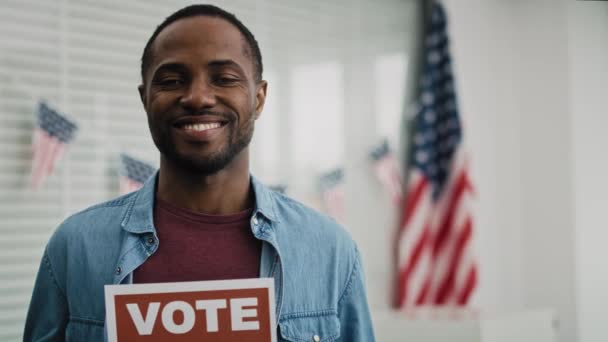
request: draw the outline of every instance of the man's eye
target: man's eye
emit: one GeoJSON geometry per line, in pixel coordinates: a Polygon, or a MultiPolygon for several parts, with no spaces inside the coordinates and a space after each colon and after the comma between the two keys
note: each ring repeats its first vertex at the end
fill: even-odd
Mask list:
{"type": "Polygon", "coordinates": [[[180,79],[164,79],[166,80],[161,80],[159,83],[164,86],[179,86],[183,84],[183,81],[180,79]]]}
{"type": "Polygon", "coordinates": [[[162,78],[157,80],[153,83],[159,86],[165,88],[176,88],[181,86],[185,83],[184,82],[181,78],[162,78]]]}
{"type": "Polygon", "coordinates": [[[238,78],[221,76],[215,79],[215,83],[221,85],[232,85],[238,82],[239,80],[238,78]]]}

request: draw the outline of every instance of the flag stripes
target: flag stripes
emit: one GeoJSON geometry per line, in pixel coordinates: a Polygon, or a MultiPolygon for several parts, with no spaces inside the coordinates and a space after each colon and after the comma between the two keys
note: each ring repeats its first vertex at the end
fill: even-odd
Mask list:
{"type": "Polygon", "coordinates": [[[430,23],[425,37],[426,48],[421,79],[421,92],[417,113],[413,121],[412,148],[406,188],[402,209],[401,220],[395,241],[395,251],[397,268],[395,306],[404,309],[423,306],[463,306],[469,303],[477,284],[477,265],[472,251],[473,221],[471,204],[473,191],[469,175],[469,167],[462,141],[462,132],[452,75],[445,13],[439,2],[433,2],[430,23]]]}

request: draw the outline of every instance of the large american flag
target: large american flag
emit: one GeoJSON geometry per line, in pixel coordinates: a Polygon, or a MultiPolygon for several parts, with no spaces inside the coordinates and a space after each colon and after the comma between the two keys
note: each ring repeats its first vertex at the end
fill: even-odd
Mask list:
{"type": "Polygon", "coordinates": [[[319,179],[319,183],[321,191],[322,200],[327,214],[339,222],[343,223],[345,218],[344,172],[341,168],[337,168],[321,175],[319,179]]]}
{"type": "Polygon", "coordinates": [[[151,177],[155,173],[156,169],[155,167],[148,163],[124,153],[120,155],[121,166],[120,164],[120,193],[124,194],[135,191],[141,188],[147,179],[151,177]]]}
{"type": "Polygon", "coordinates": [[[397,308],[409,308],[423,306],[464,306],[469,302],[477,283],[477,266],[472,250],[472,232],[473,224],[471,206],[472,187],[469,177],[467,160],[463,152],[462,131],[456,100],[444,10],[437,1],[431,7],[431,19],[425,34],[425,49],[421,83],[421,96],[413,125],[411,153],[404,206],[396,241],[397,266],[398,264],[396,303],[397,308]]]}
{"type": "Polygon", "coordinates": [[[32,150],[33,154],[32,159],[31,185],[36,189],[40,188],[43,183],[52,172],[57,161],[60,160],[65,151],[67,146],[73,139],[77,130],[77,125],[44,103],[40,101],[37,111],[37,121],[33,136],[32,150]]]}

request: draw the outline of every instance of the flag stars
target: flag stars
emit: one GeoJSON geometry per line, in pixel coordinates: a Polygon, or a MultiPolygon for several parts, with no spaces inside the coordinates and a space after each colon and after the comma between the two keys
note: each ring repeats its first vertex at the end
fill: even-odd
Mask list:
{"type": "Polygon", "coordinates": [[[150,164],[141,160],[134,158],[126,154],[121,154],[121,174],[134,182],[141,184],[146,183],[144,182],[156,172],[156,168],[150,164]]]}
{"type": "Polygon", "coordinates": [[[439,145],[439,149],[440,153],[444,153],[448,151],[450,148],[450,147],[447,141],[442,141],[439,145]]]}
{"type": "Polygon", "coordinates": [[[422,164],[426,163],[429,158],[429,156],[427,152],[423,150],[421,150],[417,152],[415,157],[417,162],[421,164],[422,164]]]}
{"type": "Polygon", "coordinates": [[[414,143],[419,146],[423,145],[425,142],[425,136],[421,133],[416,133],[414,137],[414,143]]]}
{"type": "Polygon", "coordinates": [[[429,124],[433,124],[435,121],[436,117],[436,113],[431,109],[427,109],[424,114],[425,121],[429,124]]]}
{"type": "Polygon", "coordinates": [[[443,72],[447,75],[451,75],[452,71],[452,67],[450,62],[447,62],[443,67],[443,72]]]}
{"type": "Polygon", "coordinates": [[[444,20],[442,13],[438,11],[433,11],[431,18],[432,18],[432,22],[436,24],[442,24],[444,20]]]}
{"type": "Polygon", "coordinates": [[[453,118],[449,120],[447,124],[449,129],[450,129],[454,130],[459,129],[459,123],[457,119],[453,118]]]}
{"type": "Polygon", "coordinates": [[[428,47],[433,47],[438,44],[439,39],[439,35],[438,33],[434,33],[434,34],[429,35],[426,40],[426,43],[428,47]]]}
{"type": "Polygon", "coordinates": [[[423,76],[421,80],[421,85],[423,88],[427,88],[431,86],[432,84],[432,78],[428,76],[423,76]]]}
{"type": "MultiPolygon", "coordinates": [[[[425,218],[460,216],[462,207],[457,201],[466,201],[468,196],[457,196],[460,192],[459,188],[446,186],[454,179],[460,177],[462,170],[456,160],[456,154],[462,139],[461,124],[459,120],[451,60],[449,54],[446,17],[440,2],[432,2],[429,29],[425,34],[425,42],[426,51],[423,56],[422,85],[419,101],[420,107],[415,118],[413,138],[417,144],[413,144],[411,171],[421,173],[422,178],[411,177],[407,195],[420,188],[413,182],[428,182],[429,187],[424,186],[424,191],[430,191],[431,199],[431,210],[419,205],[415,201],[425,201],[427,196],[415,196],[411,206],[416,213],[410,215],[426,215],[425,218]],[[440,201],[454,201],[454,205],[435,205],[440,201]],[[435,113],[434,117],[428,116],[429,112],[435,113]],[[433,96],[433,101],[429,101],[429,94],[433,96]]],[[[477,269],[464,260],[453,263],[430,282],[426,278],[410,277],[404,272],[405,277],[399,285],[399,307],[414,307],[422,296],[426,296],[423,305],[442,304],[453,302],[459,305],[466,305],[476,284],[477,269]],[[468,278],[453,283],[453,274],[462,274],[468,278]],[[439,291],[426,291],[430,288],[439,291]]],[[[414,237],[416,244],[426,238],[426,227],[419,225],[419,220],[409,220],[401,228],[405,236],[414,237]]],[[[459,223],[450,222],[443,227],[448,237],[460,228],[459,223]]],[[[442,249],[433,249],[431,253],[451,257],[452,249],[449,243],[442,249]]],[[[398,250],[399,254],[405,254],[409,257],[400,260],[412,260],[413,253],[420,253],[420,250],[398,250]]],[[[469,252],[463,248],[469,248],[470,244],[467,239],[466,244],[458,245],[466,256],[469,252]]],[[[429,267],[442,266],[434,261],[442,258],[433,258],[429,267]]],[[[459,237],[452,242],[466,242],[459,237]]],[[[400,269],[406,269],[406,264],[400,263],[400,269]]]]}
{"type": "Polygon", "coordinates": [[[446,82],[446,84],[444,86],[444,93],[447,94],[453,94],[454,90],[454,87],[453,82],[449,81],[451,82],[446,82]]]}
{"type": "Polygon", "coordinates": [[[448,142],[448,148],[450,149],[454,148],[456,144],[458,141],[459,137],[457,135],[453,135],[449,137],[448,142]]]}
{"type": "Polygon", "coordinates": [[[437,64],[440,62],[441,58],[441,56],[439,52],[435,50],[432,50],[428,55],[428,62],[433,65],[437,64]]]}
{"type": "Polygon", "coordinates": [[[438,126],[437,130],[440,135],[443,136],[447,133],[449,128],[447,123],[445,121],[438,125],[438,126]]]}
{"type": "Polygon", "coordinates": [[[435,100],[434,95],[429,91],[425,91],[422,95],[422,101],[423,105],[428,106],[434,105],[433,104],[435,100]]]}
{"type": "Polygon", "coordinates": [[[48,134],[57,138],[63,143],[69,143],[74,137],[77,130],[77,125],[48,106],[44,103],[40,103],[38,111],[38,125],[48,134]]]}
{"type": "Polygon", "coordinates": [[[435,32],[431,34],[426,38],[426,44],[429,49],[433,49],[444,42],[446,38],[445,34],[442,32],[435,32]]]}
{"type": "Polygon", "coordinates": [[[445,105],[447,110],[451,111],[455,111],[456,109],[456,102],[452,99],[451,99],[447,101],[445,105]]]}
{"type": "Polygon", "coordinates": [[[447,177],[447,173],[461,138],[461,131],[455,94],[455,86],[453,81],[452,64],[449,54],[448,39],[445,33],[445,21],[444,14],[439,10],[434,13],[435,17],[432,23],[432,31],[428,33],[425,42],[428,49],[424,56],[425,64],[421,77],[421,92],[417,112],[413,142],[413,162],[425,175],[433,185],[435,195],[440,193],[447,177]]]}

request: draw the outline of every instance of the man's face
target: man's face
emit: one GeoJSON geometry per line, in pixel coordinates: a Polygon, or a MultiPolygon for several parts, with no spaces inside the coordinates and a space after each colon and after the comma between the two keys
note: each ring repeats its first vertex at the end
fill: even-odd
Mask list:
{"type": "Polygon", "coordinates": [[[154,141],[163,156],[171,162],[200,173],[211,174],[223,169],[238,155],[245,152],[253,134],[254,122],[262,111],[266,93],[266,81],[256,82],[255,73],[249,46],[238,29],[224,19],[202,16],[197,16],[178,20],[165,28],[156,38],[152,47],[152,57],[144,81],[139,90],[148,118],[149,127],[154,141]]]}

